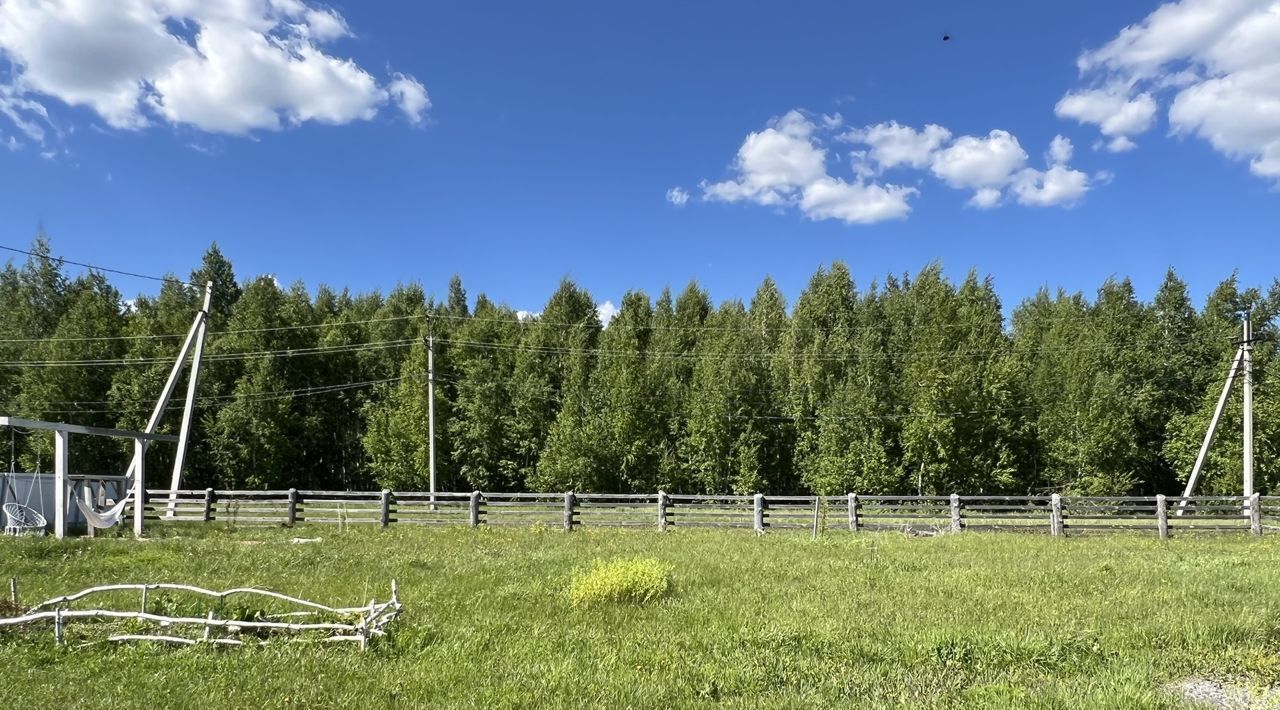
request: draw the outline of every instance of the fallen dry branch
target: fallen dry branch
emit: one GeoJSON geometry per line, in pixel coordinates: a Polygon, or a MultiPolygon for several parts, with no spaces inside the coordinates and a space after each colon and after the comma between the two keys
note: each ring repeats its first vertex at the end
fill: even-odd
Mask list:
{"type": "MultiPolygon", "coordinates": [[[[165,633],[150,634],[132,633],[111,635],[106,640],[110,642],[157,642],[188,646],[203,644],[235,646],[245,645],[240,639],[213,637],[214,630],[236,635],[248,632],[265,632],[275,634],[328,633],[321,641],[357,641],[363,651],[371,638],[385,636],[385,627],[399,615],[403,607],[398,598],[396,583],[392,579],[390,600],[380,603],[373,599],[365,606],[337,608],[268,590],[253,588],[237,588],[220,592],[190,585],[165,583],[100,585],[42,602],[15,616],[0,619],[0,628],[14,628],[52,621],[56,643],[63,643],[66,624],[74,620],[133,621],[155,625],[161,628],[192,627],[203,630],[203,637],[192,638],[165,633]],[[305,610],[286,612],[259,619],[220,619],[211,611],[204,617],[166,615],[146,611],[147,593],[153,590],[183,591],[222,600],[233,595],[257,595],[303,607],[305,610]],[[103,592],[139,590],[142,596],[142,610],[126,611],[115,609],[70,609],[65,607],[71,603],[103,592]],[[326,616],[339,619],[298,622],[271,619],[326,616]]],[[[257,638],[257,644],[263,645],[267,641],[257,638]]]]}

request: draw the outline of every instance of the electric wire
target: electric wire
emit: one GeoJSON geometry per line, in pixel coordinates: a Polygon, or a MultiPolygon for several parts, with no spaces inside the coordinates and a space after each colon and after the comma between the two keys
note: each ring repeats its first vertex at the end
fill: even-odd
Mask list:
{"type": "Polygon", "coordinates": [[[55,262],[77,266],[95,271],[167,283],[174,283],[199,288],[204,286],[172,277],[161,277],[116,269],[75,261],[61,257],[57,257],[8,246],[0,245],[0,250],[26,255],[33,258],[46,259],[55,262]]]}

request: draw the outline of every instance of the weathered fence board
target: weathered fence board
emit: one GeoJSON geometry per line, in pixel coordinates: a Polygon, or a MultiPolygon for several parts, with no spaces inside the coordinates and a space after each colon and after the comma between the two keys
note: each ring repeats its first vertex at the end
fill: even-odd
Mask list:
{"type": "Polygon", "coordinates": [[[1163,538],[1187,532],[1252,532],[1280,529],[1280,496],[1259,496],[1251,500],[1237,496],[1097,496],[1093,497],[981,495],[933,496],[864,495],[816,496],[711,495],[652,493],[524,493],[279,490],[261,491],[196,489],[176,491],[148,490],[142,512],[152,522],[207,522],[237,525],[279,525],[310,524],[362,525],[551,526],[569,531],[578,527],[681,528],[732,528],[766,530],[805,530],[814,535],[834,530],[861,531],[891,530],[959,533],[968,530],[1004,530],[1056,535],[1117,531],[1149,532],[1163,538]]]}

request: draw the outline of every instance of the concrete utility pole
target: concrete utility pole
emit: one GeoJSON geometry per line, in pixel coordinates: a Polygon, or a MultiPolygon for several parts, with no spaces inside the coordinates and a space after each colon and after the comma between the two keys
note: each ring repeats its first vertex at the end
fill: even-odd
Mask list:
{"type": "Polygon", "coordinates": [[[427,338],[428,352],[428,393],[429,433],[429,479],[430,503],[433,510],[436,503],[436,488],[437,484],[436,471],[435,434],[435,401],[434,336],[429,334],[427,338]]]}
{"type": "Polygon", "coordinates": [[[1242,362],[1243,368],[1243,494],[1247,499],[1252,497],[1254,490],[1254,453],[1253,430],[1253,399],[1252,344],[1253,336],[1250,312],[1246,311],[1243,318],[1242,362]]]}
{"type": "MultiPolygon", "coordinates": [[[[181,482],[181,475],[188,449],[194,409],[212,301],[213,281],[208,281],[205,286],[203,304],[195,322],[194,352],[187,387],[187,394],[179,430],[179,440],[175,456],[171,479],[170,493],[166,516],[173,517],[176,501],[176,494],[181,482]]],[[[142,461],[138,459],[136,470],[142,472],[142,461]]],[[[142,505],[142,499],[136,499],[135,504],[139,509],[142,505]]],[[[137,452],[145,452],[145,445],[138,447],[137,452]]],[[[159,404],[156,410],[157,415],[163,410],[159,404]]],[[[167,402],[168,391],[164,397],[167,402]]],[[[185,358],[185,351],[181,357],[185,358]]]]}
{"type": "Polygon", "coordinates": [[[1252,353],[1253,336],[1250,312],[1245,311],[1242,320],[1242,337],[1207,431],[1175,515],[1181,516],[1187,506],[1187,498],[1192,496],[1207,460],[1209,450],[1213,442],[1233,384],[1239,375],[1243,381],[1243,440],[1242,491],[1247,511],[1254,492],[1253,390],[1252,353]]]}

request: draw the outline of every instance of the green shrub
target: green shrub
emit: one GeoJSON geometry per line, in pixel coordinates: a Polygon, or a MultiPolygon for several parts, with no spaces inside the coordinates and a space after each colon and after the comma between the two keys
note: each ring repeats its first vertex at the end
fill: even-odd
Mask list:
{"type": "Polygon", "coordinates": [[[572,581],[569,593],[572,604],[579,607],[600,604],[644,604],[655,600],[667,594],[671,587],[671,566],[654,559],[623,559],[597,564],[587,572],[576,575],[572,581]]]}

